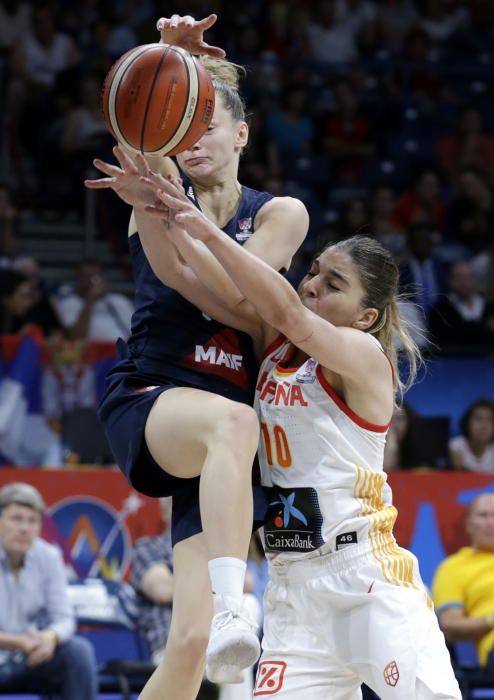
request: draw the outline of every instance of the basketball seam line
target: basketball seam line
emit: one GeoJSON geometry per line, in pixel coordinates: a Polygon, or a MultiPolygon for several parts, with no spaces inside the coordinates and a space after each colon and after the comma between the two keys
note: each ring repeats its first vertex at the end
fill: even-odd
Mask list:
{"type": "Polygon", "coordinates": [[[162,64],[170,49],[168,46],[164,52],[163,52],[159,62],[158,62],[149,91],[148,95],[145,109],[142,121],[141,135],[140,142],[140,147],[141,153],[144,153],[144,136],[146,125],[147,118],[155,84],[157,80],[162,64]]]}

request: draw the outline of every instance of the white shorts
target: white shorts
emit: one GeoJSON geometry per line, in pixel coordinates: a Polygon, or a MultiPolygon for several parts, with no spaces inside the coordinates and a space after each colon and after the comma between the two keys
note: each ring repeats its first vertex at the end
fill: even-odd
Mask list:
{"type": "Polygon", "coordinates": [[[273,696],[289,700],[358,700],[361,696],[360,685],[365,682],[383,700],[461,700],[461,694],[451,666],[449,654],[430,601],[419,575],[417,559],[411,554],[395,545],[378,561],[372,552],[370,543],[366,542],[315,559],[272,564],[270,568],[271,579],[266,590],[263,649],[256,680],[254,697],[273,696]]]}

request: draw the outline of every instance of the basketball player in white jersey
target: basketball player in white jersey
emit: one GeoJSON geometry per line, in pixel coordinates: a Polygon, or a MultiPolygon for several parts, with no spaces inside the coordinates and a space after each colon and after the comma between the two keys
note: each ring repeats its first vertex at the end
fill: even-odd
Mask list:
{"type": "MultiPolygon", "coordinates": [[[[384,700],[459,700],[461,695],[432,605],[421,580],[416,557],[396,544],[392,529],[397,515],[383,468],[383,451],[396,393],[402,392],[393,340],[398,335],[407,353],[413,380],[419,352],[402,326],[396,302],[398,270],[390,254],[372,238],[354,237],[326,248],[314,261],[296,292],[280,274],[233,242],[169,183],[163,182],[155,191],[166,207],[148,207],[148,211],[171,219],[172,227],[164,230],[200,278],[207,280],[213,273],[210,259],[199,250],[203,243],[227,272],[245,299],[235,305],[237,327],[250,333],[264,352],[255,399],[262,430],[260,457],[263,484],[270,489],[270,507],[264,530],[265,547],[270,566],[270,581],[266,593],[263,649],[254,697],[274,696],[290,700],[358,700],[363,681],[384,700]]],[[[223,299],[197,295],[192,285],[183,287],[178,274],[173,283],[207,313],[233,325],[228,287],[223,299]]]]}

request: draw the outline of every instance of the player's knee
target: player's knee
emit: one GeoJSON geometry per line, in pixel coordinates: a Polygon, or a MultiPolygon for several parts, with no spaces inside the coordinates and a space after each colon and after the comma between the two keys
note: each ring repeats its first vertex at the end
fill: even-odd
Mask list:
{"type": "Polygon", "coordinates": [[[231,401],[224,408],[220,417],[215,426],[215,430],[211,442],[212,445],[229,445],[233,451],[239,450],[244,451],[246,448],[256,450],[259,439],[259,421],[254,409],[247,405],[231,401]]]}
{"type": "Polygon", "coordinates": [[[184,666],[193,670],[202,662],[205,656],[209,638],[210,627],[202,629],[199,626],[186,629],[177,630],[176,633],[171,632],[168,640],[168,644],[173,646],[176,656],[181,659],[184,666]]]}

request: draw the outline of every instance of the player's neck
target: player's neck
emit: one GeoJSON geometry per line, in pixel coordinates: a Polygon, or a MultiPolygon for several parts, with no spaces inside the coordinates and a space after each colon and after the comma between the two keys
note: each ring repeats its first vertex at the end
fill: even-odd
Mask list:
{"type": "Polygon", "coordinates": [[[208,218],[215,223],[218,227],[223,228],[237,212],[242,196],[242,191],[240,183],[236,180],[230,180],[225,182],[220,182],[206,187],[199,185],[194,186],[196,195],[198,198],[201,209],[208,218]]]}

